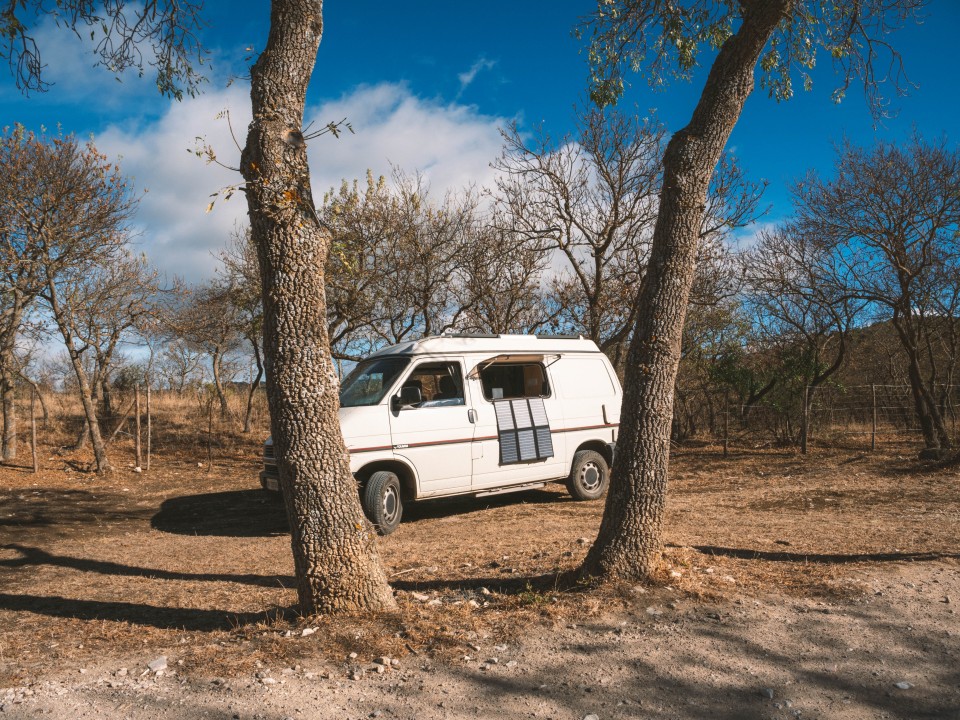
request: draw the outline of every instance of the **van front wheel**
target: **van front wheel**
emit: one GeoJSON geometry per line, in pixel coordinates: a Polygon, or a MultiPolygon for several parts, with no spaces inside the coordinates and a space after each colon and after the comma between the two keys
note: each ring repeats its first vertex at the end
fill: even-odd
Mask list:
{"type": "Polygon", "coordinates": [[[368,517],[374,525],[380,535],[387,535],[393,532],[400,524],[403,508],[402,504],[400,483],[398,477],[393,472],[385,471],[379,471],[372,474],[366,484],[363,497],[363,508],[368,517]]]}
{"type": "Polygon", "coordinates": [[[605,459],[600,453],[590,450],[583,450],[576,453],[573,460],[571,471],[566,483],[568,490],[573,498],[577,500],[593,500],[602,497],[606,491],[609,483],[609,468],[605,459]]]}

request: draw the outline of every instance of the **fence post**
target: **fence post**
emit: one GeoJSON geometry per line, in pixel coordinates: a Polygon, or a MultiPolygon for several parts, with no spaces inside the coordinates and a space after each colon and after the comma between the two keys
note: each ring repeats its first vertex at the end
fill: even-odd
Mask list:
{"type": "Polygon", "coordinates": [[[803,402],[803,409],[801,421],[801,454],[807,454],[808,444],[809,420],[809,405],[808,401],[809,397],[809,385],[804,385],[803,402]]]}
{"type": "Polygon", "coordinates": [[[140,389],[139,382],[135,386],[135,466],[138,470],[142,468],[141,435],[141,416],[140,389]]]}
{"type": "Polygon", "coordinates": [[[729,436],[729,394],[725,394],[724,419],[723,451],[723,458],[728,458],[729,436]]]}
{"type": "Polygon", "coordinates": [[[152,427],[151,404],[151,391],[149,379],[146,385],[146,419],[147,423],[146,442],[146,461],[145,470],[149,472],[151,463],[151,445],[152,427]]]}
{"type": "Polygon", "coordinates": [[[207,444],[207,475],[212,471],[212,459],[213,455],[212,450],[212,439],[213,417],[213,400],[211,396],[208,400],[208,421],[207,444]]]}
{"type": "Polygon", "coordinates": [[[34,474],[38,473],[39,469],[38,464],[36,422],[35,406],[37,395],[36,388],[32,388],[30,409],[31,427],[31,446],[33,470],[34,474]]]}
{"type": "Polygon", "coordinates": [[[877,422],[877,409],[876,388],[876,384],[871,384],[872,402],[872,421],[871,444],[871,450],[875,452],[876,448],[877,422]]]}

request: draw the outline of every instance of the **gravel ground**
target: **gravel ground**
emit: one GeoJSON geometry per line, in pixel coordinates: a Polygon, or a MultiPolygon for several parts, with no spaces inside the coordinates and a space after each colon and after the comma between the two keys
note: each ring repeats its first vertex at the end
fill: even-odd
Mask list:
{"type": "Polygon", "coordinates": [[[410,654],[392,664],[389,658],[345,657],[343,661],[256,668],[255,672],[227,679],[207,676],[202,669],[178,670],[176,650],[165,656],[167,668],[156,672],[146,667],[155,657],[99,658],[80,667],[60,667],[40,682],[26,679],[16,687],[0,690],[3,718],[238,718],[242,719],[327,718],[588,718],[770,718],[960,718],[960,625],[953,605],[960,596],[960,566],[955,560],[893,565],[854,573],[867,592],[843,601],[798,599],[776,594],[716,601],[695,600],[671,589],[634,589],[635,597],[623,610],[577,623],[532,628],[519,641],[477,636],[453,660],[437,661],[410,654]]]}

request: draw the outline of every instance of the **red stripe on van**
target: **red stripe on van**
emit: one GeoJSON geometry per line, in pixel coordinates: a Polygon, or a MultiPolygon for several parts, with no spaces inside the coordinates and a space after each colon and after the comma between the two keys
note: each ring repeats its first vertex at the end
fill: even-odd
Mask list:
{"type": "MultiPolygon", "coordinates": [[[[349,453],[361,453],[397,449],[419,448],[424,447],[486,441],[499,439],[497,435],[474,438],[467,438],[406,444],[404,447],[397,447],[392,445],[357,448],[348,448],[349,453]]],[[[605,424],[558,429],[551,429],[551,433],[563,433],[587,430],[600,429],[619,427],[619,423],[607,423],[605,424]]]]}

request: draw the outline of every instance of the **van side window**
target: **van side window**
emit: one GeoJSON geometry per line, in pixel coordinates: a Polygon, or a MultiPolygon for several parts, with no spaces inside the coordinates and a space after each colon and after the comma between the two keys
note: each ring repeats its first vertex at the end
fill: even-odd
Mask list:
{"type": "Polygon", "coordinates": [[[418,407],[425,408],[464,405],[464,393],[461,369],[459,363],[449,362],[419,364],[404,382],[404,386],[414,386],[420,389],[423,401],[418,407]]]}
{"type": "Polygon", "coordinates": [[[488,400],[494,400],[533,397],[548,397],[551,393],[549,385],[543,365],[538,363],[512,364],[491,364],[479,371],[484,397],[488,400]]]}

